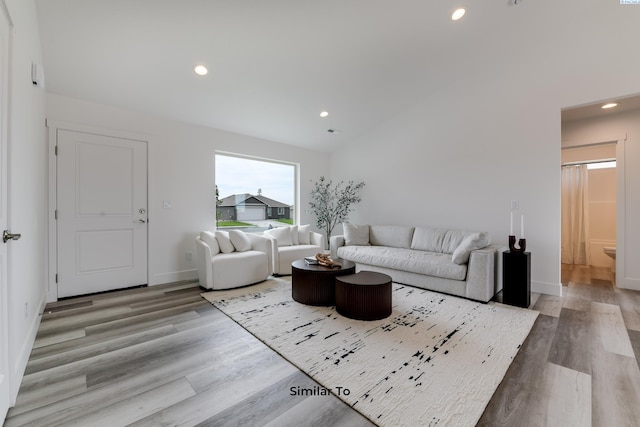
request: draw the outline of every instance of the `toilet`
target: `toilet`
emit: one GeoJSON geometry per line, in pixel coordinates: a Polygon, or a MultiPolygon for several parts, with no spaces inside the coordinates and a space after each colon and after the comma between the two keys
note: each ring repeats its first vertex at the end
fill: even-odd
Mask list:
{"type": "Polygon", "coordinates": [[[604,247],[603,250],[606,255],[613,259],[612,268],[611,266],[612,278],[612,282],[615,286],[616,260],[616,247],[604,247]]]}

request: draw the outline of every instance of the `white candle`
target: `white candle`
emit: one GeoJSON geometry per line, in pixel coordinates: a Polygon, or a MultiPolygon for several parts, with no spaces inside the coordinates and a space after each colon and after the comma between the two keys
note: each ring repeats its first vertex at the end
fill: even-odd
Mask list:
{"type": "Polygon", "coordinates": [[[513,211],[511,211],[510,214],[510,235],[514,235],[513,230],[513,211]]]}
{"type": "Polygon", "coordinates": [[[521,239],[524,239],[524,216],[522,213],[521,218],[521,239]]]}

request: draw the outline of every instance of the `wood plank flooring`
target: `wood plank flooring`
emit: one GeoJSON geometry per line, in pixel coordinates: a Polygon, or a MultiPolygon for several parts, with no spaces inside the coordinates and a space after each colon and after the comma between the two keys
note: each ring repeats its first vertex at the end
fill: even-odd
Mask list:
{"type": "Polygon", "coordinates": [[[640,292],[615,288],[610,281],[610,273],[605,269],[563,265],[563,297],[540,295],[532,308],[541,312],[531,332],[486,409],[478,426],[595,426],[610,427],[640,426],[640,320],[640,292]]]}
{"type": "MultiPolygon", "coordinates": [[[[370,422],[334,396],[291,396],[291,387],[312,388],[316,383],[200,297],[201,289],[192,281],[70,299],[47,305],[15,407],[10,410],[3,426],[371,426],[370,422]]],[[[542,313],[477,425],[483,426],[640,426],[640,292],[620,290],[612,286],[605,271],[581,266],[563,266],[564,297],[534,295],[533,306],[542,313]]]]}

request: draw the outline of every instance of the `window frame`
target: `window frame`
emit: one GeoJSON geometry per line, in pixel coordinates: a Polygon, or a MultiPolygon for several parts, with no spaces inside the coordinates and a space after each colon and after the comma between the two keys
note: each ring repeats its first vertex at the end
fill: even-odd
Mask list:
{"type": "MultiPolygon", "coordinates": [[[[299,190],[300,186],[299,182],[300,178],[300,164],[298,163],[282,160],[242,154],[217,150],[214,153],[214,186],[217,186],[217,181],[216,177],[217,171],[217,160],[218,156],[232,157],[251,161],[255,161],[282,165],[292,167],[293,169],[293,189],[292,187],[293,204],[288,207],[294,211],[291,219],[293,224],[298,224],[300,220],[300,209],[296,207],[300,206],[300,197],[299,190]]],[[[271,206],[267,206],[266,212],[267,220],[270,219],[273,213],[273,209],[271,206]]],[[[285,208],[277,208],[278,215],[282,215],[286,212],[285,208]]],[[[217,205],[215,208],[217,214],[217,205]]],[[[260,188],[259,184],[256,188],[260,188]]],[[[284,227],[286,224],[282,223],[284,227]]]]}

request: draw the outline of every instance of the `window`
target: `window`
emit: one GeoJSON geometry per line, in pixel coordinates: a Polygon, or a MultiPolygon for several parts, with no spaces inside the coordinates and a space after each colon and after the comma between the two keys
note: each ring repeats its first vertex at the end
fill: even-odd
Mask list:
{"type": "Polygon", "coordinates": [[[215,154],[215,180],[217,193],[216,208],[216,219],[218,228],[229,227],[240,228],[248,232],[259,232],[269,228],[282,226],[295,223],[295,186],[297,171],[297,166],[293,164],[226,154],[215,154]]]}
{"type": "Polygon", "coordinates": [[[587,169],[591,170],[592,169],[616,168],[616,162],[615,160],[613,161],[604,161],[591,163],[587,163],[587,169]]]}

